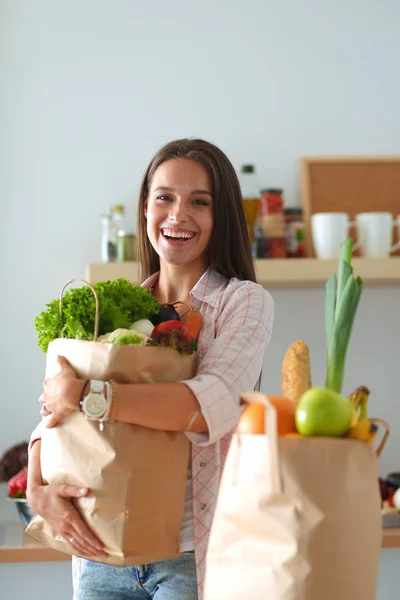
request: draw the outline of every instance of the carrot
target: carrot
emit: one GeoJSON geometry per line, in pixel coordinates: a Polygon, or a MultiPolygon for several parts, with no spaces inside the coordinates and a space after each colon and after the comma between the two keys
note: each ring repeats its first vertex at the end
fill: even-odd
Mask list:
{"type": "Polygon", "coordinates": [[[203,325],[203,317],[200,311],[196,308],[192,308],[185,313],[182,320],[184,324],[188,329],[193,339],[197,342],[201,329],[203,325]]]}

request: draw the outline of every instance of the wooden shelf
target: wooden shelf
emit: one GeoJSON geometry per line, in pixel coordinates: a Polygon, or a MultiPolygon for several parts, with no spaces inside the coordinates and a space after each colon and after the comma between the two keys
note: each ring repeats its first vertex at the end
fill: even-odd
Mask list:
{"type": "MultiPolygon", "coordinates": [[[[261,259],[255,261],[257,279],[265,288],[294,287],[321,287],[337,269],[337,260],[321,260],[310,258],[302,259],[261,259]]],[[[370,259],[364,258],[353,258],[353,265],[355,274],[360,276],[367,285],[400,285],[400,257],[370,259]]],[[[133,283],[139,283],[138,266],[136,262],[122,262],[120,263],[91,263],[87,265],[85,277],[91,283],[122,277],[126,277],[133,283]]]]}

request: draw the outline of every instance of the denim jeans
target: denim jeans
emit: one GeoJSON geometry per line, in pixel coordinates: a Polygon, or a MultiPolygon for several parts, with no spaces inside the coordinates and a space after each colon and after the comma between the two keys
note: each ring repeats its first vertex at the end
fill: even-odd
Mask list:
{"type": "Polygon", "coordinates": [[[76,583],[75,600],[198,600],[195,558],[194,551],[182,553],[178,558],[132,567],[117,567],[81,559],[81,565],[79,579],[76,583]]]}

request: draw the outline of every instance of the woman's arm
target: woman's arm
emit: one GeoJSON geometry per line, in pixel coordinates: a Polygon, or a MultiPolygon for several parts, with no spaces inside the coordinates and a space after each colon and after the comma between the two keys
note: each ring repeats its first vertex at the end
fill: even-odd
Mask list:
{"type": "Polygon", "coordinates": [[[114,384],[115,404],[113,412],[116,420],[155,429],[167,431],[178,431],[207,432],[207,425],[202,415],[200,406],[193,392],[183,383],[147,383],[143,384],[114,384]]]}
{"type": "Polygon", "coordinates": [[[27,492],[27,499],[31,508],[62,535],[74,548],[77,552],[86,556],[98,556],[107,557],[102,544],[87,527],[72,503],[71,499],[86,496],[89,492],[88,488],[69,485],[57,485],[53,484],[47,485],[43,481],[40,462],[41,441],[37,440],[31,448],[29,455],[27,492]]]}
{"type": "MultiPolygon", "coordinates": [[[[184,383],[145,383],[141,384],[113,384],[113,400],[112,415],[116,420],[155,429],[167,431],[178,431],[207,432],[207,426],[195,395],[184,383]]],[[[79,410],[79,399],[89,391],[83,380],[77,378],[65,358],[58,357],[60,369],[59,373],[44,383],[44,393],[41,400],[43,404],[42,414],[45,418],[44,424],[48,428],[53,427],[74,410],[79,410]]]]}

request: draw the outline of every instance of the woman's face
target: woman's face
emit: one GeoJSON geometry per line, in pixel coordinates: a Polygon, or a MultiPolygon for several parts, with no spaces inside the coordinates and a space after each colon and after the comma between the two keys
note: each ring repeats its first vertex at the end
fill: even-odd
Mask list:
{"type": "Polygon", "coordinates": [[[207,266],[207,252],[213,228],[213,203],[211,179],[207,170],[204,166],[193,160],[185,158],[179,158],[166,161],[159,166],[155,172],[151,182],[147,201],[145,205],[145,213],[147,220],[147,234],[152,245],[160,258],[160,262],[177,265],[201,266],[203,268],[207,266]]]}

